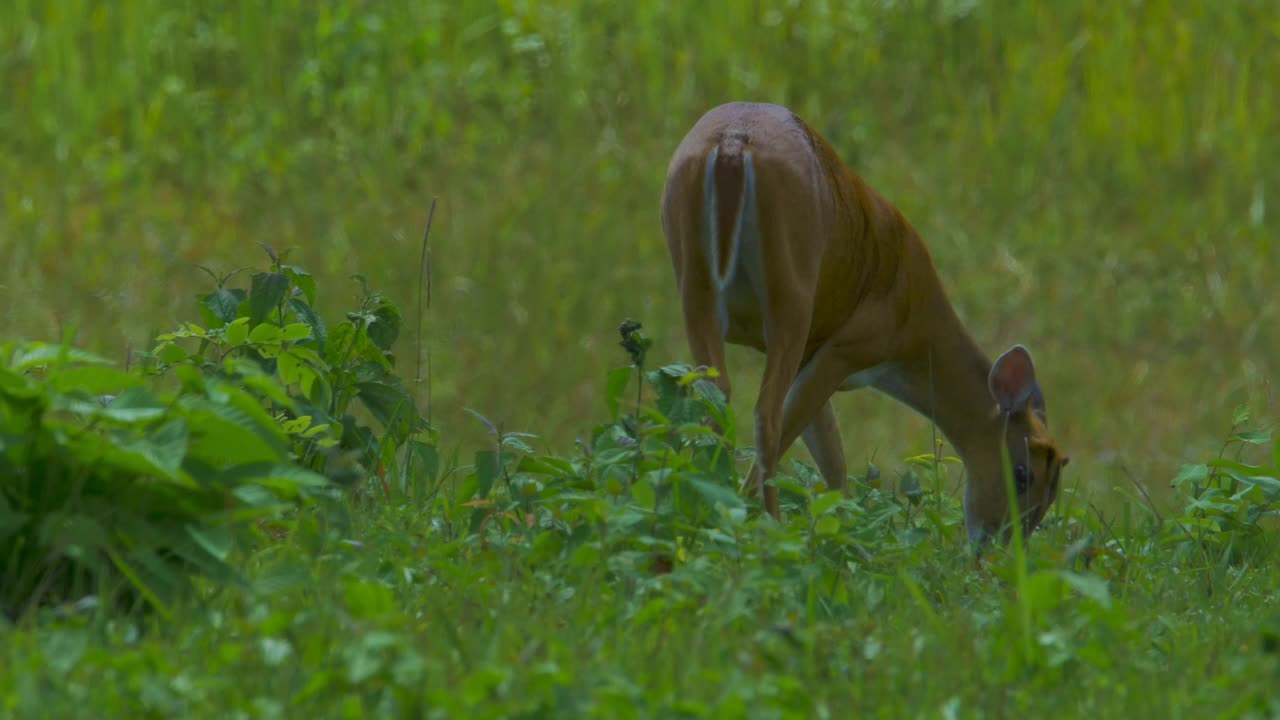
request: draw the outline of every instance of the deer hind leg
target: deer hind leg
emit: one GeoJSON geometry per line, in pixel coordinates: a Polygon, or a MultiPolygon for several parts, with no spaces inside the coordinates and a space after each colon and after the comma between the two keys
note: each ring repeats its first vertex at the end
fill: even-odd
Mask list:
{"type": "Polygon", "coordinates": [[[783,442],[784,403],[803,359],[809,324],[808,304],[794,305],[798,298],[775,305],[766,320],[766,363],[755,411],[755,432],[756,458],[744,484],[753,493],[763,491],[765,510],[776,518],[780,516],[778,489],[765,483],[774,476],[782,455],[791,444],[783,442]]]}
{"type": "Polygon", "coordinates": [[[852,315],[838,334],[819,347],[800,371],[785,398],[780,437],[781,447],[786,448],[802,434],[828,486],[833,489],[845,487],[847,483],[845,459],[831,398],[855,374],[882,366],[892,357],[893,347],[890,335],[883,326],[882,318],[890,315],[883,305],[866,305],[852,315]]]}
{"type": "Polygon", "coordinates": [[[718,385],[728,401],[732,389],[727,370],[725,344],[717,311],[717,290],[712,286],[710,277],[704,273],[690,272],[681,279],[681,294],[686,335],[693,360],[696,365],[715,369],[719,375],[713,381],[718,385]]]}
{"type": "Polygon", "coordinates": [[[845,473],[845,457],[836,428],[835,413],[831,406],[831,398],[848,374],[844,357],[829,344],[821,348],[798,374],[790,375],[796,379],[785,386],[781,397],[774,393],[775,386],[769,386],[768,369],[765,373],[765,388],[760,389],[760,405],[756,411],[756,463],[748,480],[764,487],[764,508],[777,519],[778,512],[778,488],[765,484],[777,469],[778,460],[796,440],[802,430],[811,429],[819,445],[814,455],[829,487],[844,487],[845,473]]]}
{"type": "Polygon", "coordinates": [[[851,375],[883,363],[889,350],[882,336],[873,333],[879,313],[872,309],[853,317],[841,337],[828,339],[799,370],[779,403],[776,393],[777,385],[771,385],[768,369],[757,414],[758,457],[749,480],[765,487],[765,508],[777,516],[777,490],[764,484],[772,476],[779,458],[806,430],[817,446],[815,457],[829,486],[842,488],[845,483],[844,457],[830,400],[851,375]]]}
{"type": "MultiPolygon", "coordinates": [[[[683,313],[685,334],[694,364],[716,369],[718,377],[714,380],[728,399],[731,391],[726,365],[722,291],[715,273],[707,235],[714,230],[711,219],[715,206],[714,188],[704,185],[705,174],[701,166],[689,165],[687,169],[669,179],[663,202],[663,227],[673,262],[683,313]],[[686,204],[702,197],[701,206],[691,210],[686,204]]],[[[708,169],[714,161],[714,152],[707,164],[708,169]]]]}
{"type": "Polygon", "coordinates": [[[780,220],[788,216],[787,212],[774,212],[759,217],[779,218],[770,224],[761,221],[758,229],[749,223],[742,242],[743,264],[760,305],[766,360],[755,412],[756,459],[744,482],[744,489],[752,493],[763,493],[765,510],[776,518],[780,516],[778,489],[766,483],[775,475],[781,457],[796,437],[787,440],[783,435],[785,401],[804,361],[813,312],[814,294],[820,258],[815,254],[805,252],[804,244],[810,241],[780,220]],[[765,269],[763,244],[772,242],[767,273],[765,269]]]}
{"type": "Polygon", "coordinates": [[[845,490],[847,476],[846,459],[844,453],[837,420],[831,400],[827,400],[819,410],[811,424],[803,431],[801,436],[829,489],[845,490]]]}

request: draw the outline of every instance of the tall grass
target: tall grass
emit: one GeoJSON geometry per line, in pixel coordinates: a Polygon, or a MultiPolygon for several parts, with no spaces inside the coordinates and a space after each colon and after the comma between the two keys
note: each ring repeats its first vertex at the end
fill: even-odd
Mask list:
{"type": "MultiPolygon", "coordinates": [[[[1105,488],[1129,472],[1160,487],[1180,462],[1212,448],[1233,405],[1268,405],[1280,339],[1272,241],[1280,174],[1280,10],[1267,0],[1114,2],[607,3],[598,1],[377,3],[232,0],[209,4],[13,0],[0,9],[0,334],[54,340],[73,327],[83,345],[119,357],[185,312],[197,263],[229,269],[258,241],[289,247],[329,285],[359,270],[402,301],[414,296],[417,240],[431,196],[441,197],[435,234],[436,295],[427,331],[436,349],[436,406],[461,430],[466,405],[561,442],[586,431],[579,419],[603,407],[597,389],[613,354],[613,329],[623,316],[640,317],[670,353],[684,346],[656,208],[668,155],[699,113],[725,100],[756,99],[788,104],[829,137],[842,155],[906,212],[930,243],[946,284],[979,341],[993,353],[1018,340],[1035,351],[1058,434],[1073,455],[1072,475],[1105,488]]],[[[923,421],[879,398],[858,394],[838,402],[851,456],[895,457],[931,442],[923,421]]],[[[739,414],[751,408],[756,357],[735,351],[739,414]]]]}
{"type": "MultiPolygon", "coordinates": [[[[38,371],[9,348],[1,428],[0,536],[11,575],[65,556],[88,570],[58,586],[27,572],[20,622],[0,618],[0,717],[829,717],[1275,717],[1280,653],[1275,521],[1280,482],[1271,390],[1280,344],[1273,223],[1280,181],[1280,7],[1264,0],[993,2],[946,0],[673,3],[297,0],[178,3],[9,0],[0,9],[0,334],[63,339],[113,358],[146,349],[208,403],[219,420],[285,436],[266,468],[248,443],[157,393],[168,435],[130,409],[101,378],[145,382],[109,368],[38,371]],[[839,401],[855,491],[824,492],[812,467],[785,462],[782,524],[735,495],[736,470],[699,418],[722,412],[717,395],[666,363],[686,355],[657,209],[668,154],[701,112],[730,98],[778,101],[798,111],[919,226],[973,334],[993,353],[1018,340],[1034,350],[1058,439],[1072,456],[1067,488],[1044,527],[1019,552],[975,559],[965,544],[952,464],[936,462],[925,422],[882,398],[858,393],[839,401]],[[404,309],[418,293],[419,237],[435,196],[433,305],[425,330],[433,352],[437,435],[401,415],[416,333],[403,332],[395,369],[384,363],[400,314],[347,276],[359,272],[404,309]],[[150,553],[195,543],[213,557],[149,618],[113,612],[83,593],[143,585],[128,563],[150,553]],[[329,505],[285,505],[249,486],[301,475],[294,461],[356,485],[329,505]],[[616,329],[622,317],[640,318],[654,341],[644,376],[621,366],[616,329]],[[262,259],[256,241],[293,254],[215,291],[199,264],[222,273],[262,259]],[[97,495],[48,481],[46,456],[74,461],[97,495]],[[129,495],[133,486],[199,498],[186,504],[129,495]],[[346,417],[356,398],[379,423],[346,417]],[[152,522],[123,525],[140,501],[152,522]],[[125,531],[84,539],[98,525],[125,531]],[[516,431],[535,429],[552,451],[516,431]]],[[[737,413],[747,420],[759,358],[732,351],[737,413]]]]}

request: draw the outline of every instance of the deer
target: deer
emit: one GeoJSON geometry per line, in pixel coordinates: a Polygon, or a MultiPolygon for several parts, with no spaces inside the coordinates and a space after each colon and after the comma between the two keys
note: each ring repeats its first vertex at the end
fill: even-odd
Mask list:
{"type": "Polygon", "coordinates": [[[902,213],[843,162],[825,139],[789,109],[775,104],[732,102],[706,111],[680,142],[669,163],[661,203],[661,222],[674,268],[686,338],[695,363],[708,369],[728,402],[732,390],[725,358],[726,342],[764,353],[764,366],[754,413],[755,456],[740,491],[762,497],[765,511],[780,520],[779,490],[771,483],[783,454],[802,438],[828,490],[847,490],[846,460],[832,400],[835,393],[871,387],[928,418],[952,446],[965,467],[964,514],[968,539],[981,546],[995,539],[1007,542],[1015,521],[1029,538],[1058,496],[1061,472],[1070,460],[1049,433],[1044,396],[1028,348],[1017,343],[992,362],[971,337],[950,302],[924,242],[902,213]],[[1010,472],[1019,518],[1011,518],[1005,473],[1010,472]]]}

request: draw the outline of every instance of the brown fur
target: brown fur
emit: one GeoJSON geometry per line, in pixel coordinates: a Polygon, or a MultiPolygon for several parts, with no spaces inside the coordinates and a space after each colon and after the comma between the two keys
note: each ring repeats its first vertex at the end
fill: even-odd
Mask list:
{"type": "Polygon", "coordinates": [[[670,163],[662,203],[662,220],[684,309],[686,333],[695,362],[719,369],[719,383],[727,396],[732,389],[724,359],[724,342],[754,347],[767,355],[756,412],[757,461],[743,486],[765,492],[765,507],[776,517],[779,513],[776,489],[767,484],[785,450],[802,435],[830,488],[845,487],[845,458],[829,397],[858,372],[876,371],[871,385],[935,420],[967,465],[966,511],[971,537],[990,537],[1006,528],[1008,517],[1001,458],[1002,436],[1012,468],[1022,464],[1030,470],[1030,485],[1019,499],[1028,533],[1039,522],[1057,494],[1057,479],[1066,459],[1049,435],[1029,353],[1016,345],[994,365],[967,334],[947,299],[925,245],[903,215],[842,162],[825,140],[786,108],[768,104],[733,103],[712,109],[697,122],[678,147],[670,163]],[[708,238],[704,186],[709,176],[714,183],[716,238],[708,238]],[[997,409],[996,394],[1012,391],[1021,397],[1007,414],[997,409]],[[714,241],[722,267],[710,268],[710,243],[714,241]],[[754,175],[755,196],[745,196],[746,176],[754,175]],[[715,149],[716,163],[708,176],[707,159],[715,149]],[[722,334],[718,309],[724,306],[726,326],[722,334]]]}

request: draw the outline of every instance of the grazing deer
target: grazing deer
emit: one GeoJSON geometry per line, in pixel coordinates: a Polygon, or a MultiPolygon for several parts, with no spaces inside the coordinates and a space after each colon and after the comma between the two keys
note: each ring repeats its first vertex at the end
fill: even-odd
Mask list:
{"type": "Polygon", "coordinates": [[[964,502],[967,531],[974,542],[1008,537],[1009,517],[1003,462],[1011,469],[1024,533],[1031,534],[1057,496],[1061,471],[1069,461],[1048,432],[1044,401],[1029,351],[1016,344],[992,363],[963,327],[944,291],[926,247],[904,216],[844,163],[823,138],[789,110],[770,104],[730,103],[710,110],[689,131],[670,162],[662,203],[662,221],[682,301],[686,334],[695,363],[718,369],[717,382],[727,397],[731,387],[725,363],[725,342],[756,348],[766,356],[755,416],[756,459],[744,482],[744,490],[763,493],[766,511],[779,517],[778,488],[769,484],[783,453],[801,436],[830,489],[846,486],[846,463],[831,399],[834,392],[872,386],[933,420],[964,462],[968,473],[964,502]]]}

